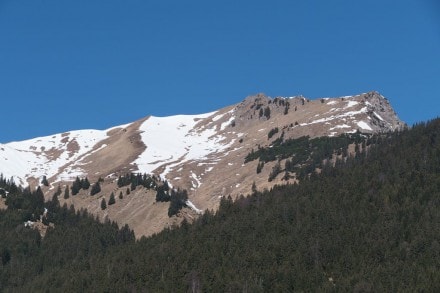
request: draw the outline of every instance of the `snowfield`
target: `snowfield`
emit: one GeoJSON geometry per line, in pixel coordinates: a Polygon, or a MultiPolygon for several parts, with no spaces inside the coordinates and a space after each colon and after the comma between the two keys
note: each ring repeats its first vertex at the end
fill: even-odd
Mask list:
{"type": "MultiPolygon", "coordinates": [[[[20,142],[13,142],[6,144],[0,146],[0,151],[1,171],[6,178],[13,177],[16,183],[24,185],[26,184],[25,178],[32,176],[32,177],[39,178],[45,175],[49,176],[58,173],[61,168],[68,162],[75,161],[93,149],[94,145],[107,137],[106,131],[94,130],[80,130],[22,141],[20,142]],[[44,150],[54,154],[49,156],[41,152],[44,150]],[[9,161],[8,158],[14,158],[14,161],[9,161]],[[69,150],[66,152],[61,152],[64,150],[69,150]]],[[[74,170],[66,169],[58,176],[63,179],[70,179],[83,174],[79,169],[74,170]]]]}
{"type": "MultiPolygon", "coordinates": [[[[197,115],[180,115],[165,117],[151,117],[144,122],[140,128],[142,140],[147,148],[139,157],[135,162],[138,167],[140,173],[151,173],[152,171],[165,164],[170,164],[160,176],[164,179],[171,168],[186,162],[207,159],[211,155],[222,151],[229,147],[233,142],[224,143],[225,137],[218,134],[213,127],[196,127],[197,123],[216,114],[215,112],[205,114],[197,115]]],[[[220,119],[222,115],[218,115],[211,119],[216,121],[220,119]]]]}

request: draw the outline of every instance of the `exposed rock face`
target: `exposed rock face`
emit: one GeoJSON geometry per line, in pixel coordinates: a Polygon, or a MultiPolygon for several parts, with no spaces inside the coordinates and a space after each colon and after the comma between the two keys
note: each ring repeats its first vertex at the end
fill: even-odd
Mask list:
{"type": "MultiPolygon", "coordinates": [[[[69,204],[74,204],[76,208],[85,208],[103,218],[108,217],[122,224],[128,223],[135,231],[138,236],[151,234],[178,223],[177,219],[167,219],[165,204],[154,202],[154,192],[138,190],[126,196],[125,189],[118,189],[115,183],[117,176],[129,172],[153,173],[169,181],[173,186],[188,190],[190,200],[199,210],[216,209],[222,196],[230,195],[249,194],[253,181],[259,189],[279,184],[281,180],[267,181],[270,164],[257,177],[255,173],[257,162],[244,163],[244,158],[252,149],[269,144],[282,136],[286,139],[304,136],[332,136],[350,132],[376,133],[401,129],[406,126],[397,116],[387,99],[375,91],[354,96],[310,100],[301,96],[289,98],[270,98],[262,94],[248,97],[240,103],[211,113],[198,115],[182,115],[167,117],[147,117],[132,123],[101,131],[97,130],[74,131],[56,135],[0,145],[0,172],[6,177],[14,176],[19,183],[37,184],[39,178],[45,174],[51,184],[50,190],[46,190],[46,196],[50,198],[55,186],[68,184],[78,176],[87,176],[92,183],[100,177],[105,179],[101,194],[92,198],[85,191],[65,201],[69,204]],[[104,211],[100,209],[101,197],[108,197],[113,191],[117,196],[122,190],[125,197],[104,211]],[[279,129],[273,136],[268,134],[275,128],[279,129]]],[[[187,210],[181,214],[189,220],[197,215],[187,210]]]]}

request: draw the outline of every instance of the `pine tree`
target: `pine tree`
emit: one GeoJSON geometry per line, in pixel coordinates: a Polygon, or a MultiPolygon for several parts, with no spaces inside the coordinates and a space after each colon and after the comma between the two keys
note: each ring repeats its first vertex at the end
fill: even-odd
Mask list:
{"type": "Polygon", "coordinates": [[[270,119],[271,113],[270,108],[271,107],[267,106],[264,111],[264,115],[267,119],[268,120],[270,119]]]}
{"type": "Polygon", "coordinates": [[[274,166],[270,174],[269,173],[269,177],[268,181],[270,182],[274,179],[275,179],[277,175],[281,172],[281,168],[279,160],[274,166]]]}
{"type": "Polygon", "coordinates": [[[119,199],[123,199],[123,194],[121,190],[119,194],[119,199]]]}
{"type": "Polygon", "coordinates": [[[90,195],[92,196],[100,192],[101,190],[101,189],[99,181],[95,183],[92,187],[90,195]]]}
{"type": "Polygon", "coordinates": [[[254,195],[257,191],[257,189],[255,181],[253,181],[253,183],[251,187],[252,192],[254,195]]]}
{"type": "Polygon", "coordinates": [[[113,192],[112,192],[108,201],[108,204],[109,206],[115,204],[115,196],[113,192]]]}
{"type": "Polygon", "coordinates": [[[44,194],[40,186],[39,185],[34,193],[34,194],[36,201],[37,205],[41,206],[42,208],[44,205],[45,200],[44,198],[44,194]]]}
{"type": "Polygon", "coordinates": [[[102,198],[101,203],[101,209],[104,210],[107,208],[107,204],[106,203],[105,198],[102,198]]]}
{"type": "Polygon", "coordinates": [[[134,191],[136,188],[136,184],[133,180],[133,182],[131,182],[131,188],[130,186],[131,191],[134,191]]]}
{"type": "Polygon", "coordinates": [[[182,207],[186,206],[186,202],[188,198],[187,191],[185,190],[172,190],[171,192],[170,201],[170,205],[168,211],[168,216],[171,217],[177,214],[182,207]]]}
{"type": "Polygon", "coordinates": [[[70,192],[68,186],[66,186],[64,193],[64,199],[68,199],[70,196],[70,192]]]}
{"type": "Polygon", "coordinates": [[[59,184],[56,191],[54,194],[54,197],[56,194],[57,197],[61,195],[62,193],[61,187],[59,184]]]}
{"type": "Polygon", "coordinates": [[[76,177],[76,180],[72,183],[72,187],[71,188],[72,194],[73,196],[77,194],[78,194],[78,193],[81,188],[81,182],[79,178],[80,177],[76,177]]]}
{"type": "Polygon", "coordinates": [[[41,182],[43,185],[47,187],[48,185],[49,187],[48,179],[47,181],[46,175],[43,175],[41,182]]]}
{"type": "Polygon", "coordinates": [[[86,178],[81,180],[81,188],[85,190],[88,190],[90,186],[90,183],[87,177],[86,178]]]}
{"type": "Polygon", "coordinates": [[[156,199],[157,202],[166,202],[170,201],[170,195],[169,195],[166,187],[165,184],[161,186],[160,186],[157,188],[156,199]]]}
{"type": "Polygon", "coordinates": [[[130,190],[127,186],[126,193],[126,195],[129,195],[130,194],[130,190]]]}
{"type": "Polygon", "coordinates": [[[262,170],[264,166],[264,161],[260,161],[257,166],[257,172],[256,170],[257,174],[261,173],[262,170]]]}
{"type": "Polygon", "coordinates": [[[53,194],[52,199],[52,204],[56,206],[59,206],[58,194],[57,192],[53,194]]]}

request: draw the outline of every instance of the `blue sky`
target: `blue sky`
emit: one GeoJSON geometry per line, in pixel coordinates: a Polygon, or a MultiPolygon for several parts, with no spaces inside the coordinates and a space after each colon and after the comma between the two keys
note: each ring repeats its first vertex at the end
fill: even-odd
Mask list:
{"type": "Polygon", "coordinates": [[[440,109],[440,4],[438,0],[364,1],[342,0],[280,1],[203,1],[79,0],[75,1],[57,0],[0,0],[0,80],[1,122],[0,139],[2,143],[77,129],[91,128],[102,129],[136,120],[149,115],[157,116],[204,113],[239,102],[249,95],[262,92],[272,97],[302,95],[312,98],[348,95],[377,90],[389,99],[400,117],[409,124],[437,117],[440,109]]]}

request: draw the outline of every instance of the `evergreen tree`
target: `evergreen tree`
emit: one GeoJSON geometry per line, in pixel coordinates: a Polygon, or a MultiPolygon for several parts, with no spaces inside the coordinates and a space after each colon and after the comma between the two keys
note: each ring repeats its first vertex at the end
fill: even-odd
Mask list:
{"type": "Polygon", "coordinates": [[[115,204],[115,196],[113,192],[112,192],[108,201],[108,204],[109,206],[115,204]]]}
{"type": "Polygon", "coordinates": [[[257,189],[255,181],[253,181],[251,188],[251,190],[253,194],[257,192],[257,189]]]}
{"type": "Polygon", "coordinates": [[[119,188],[124,186],[124,183],[121,175],[118,176],[117,184],[119,188]]]}
{"type": "Polygon", "coordinates": [[[40,186],[38,186],[36,190],[33,195],[34,195],[36,202],[36,203],[39,207],[43,207],[44,205],[45,200],[44,198],[44,194],[40,186]]]}
{"type": "Polygon", "coordinates": [[[158,187],[156,193],[156,201],[159,202],[166,202],[170,201],[170,194],[169,196],[167,188],[164,183],[164,185],[158,187]]]}
{"type": "Polygon", "coordinates": [[[64,194],[63,198],[66,199],[68,199],[70,196],[69,188],[67,185],[64,192],[64,194]]]}
{"type": "Polygon", "coordinates": [[[71,191],[73,196],[76,195],[77,195],[81,188],[81,182],[78,176],[77,176],[75,181],[72,184],[71,191]]]}
{"type": "Polygon", "coordinates": [[[105,198],[102,198],[101,203],[101,209],[104,210],[107,208],[107,204],[106,203],[105,198]]]}
{"type": "Polygon", "coordinates": [[[55,192],[52,197],[52,204],[55,205],[59,205],[58,193],[56,192],[55,192]]]}
{"type": "Polygon", "coordinates": [[[267,119],[268,120],[270,119],[271,113],[270,108],[271,107],[267,106],[264,111],[264,115],[267,119]]]}
{"type": "Polygon", "coordinates": [[[123,199],[123,194],[121,190],[119,194],[119,199],[123,199]]]}
{"type": "Polygon", "coordinates": [[[91,195],[92,196],[100,192],[101,190],[100,183],[99,181],[92,185],[90,196],[91,195]]]}
{"type": "Polygon", "coordinates": [[[49,187],[48,179],[47,181],[46,175],[43,175],[41,182],[43,185],[47,187],[48,185],[49,187]]]}
{"type": "Polygon", "coordinates": [[[259,161],[258,165],[257,166],[257,171],[256,169],[257,174],[261,173],[262,170],[264,166],[264,161],[259,161]]]}
{"type": "Polygon", "coordinates": [[[269,173],[269,177],[268,181],[270,182],[274,179],[275,179],[277,175],[281,172],[281,168],[279,160],[274,166],[270,174],[269,173]]]}
{"type": "Polygon", "coordinates": [[[170,217],[177,214],[182,207],[186,206],[186,202],[188,198],[187,191],[185,190],[172,190],[171,192],[170,201],[170,205],[168,211],[168,216],[170,217]]]}
{"type": "Polygon", "coordinates": [[[88,190],[90,186],[90,183],[87,177],[86,178],[81,180],[81,188],[85,190],[88,190]]]}
{"type": "Polygon", "coordinates": [[[62,194],[62,190],[60,184],[58,184],[57,189],[55,193],[58,197],[59,196],[62,194]]]}

